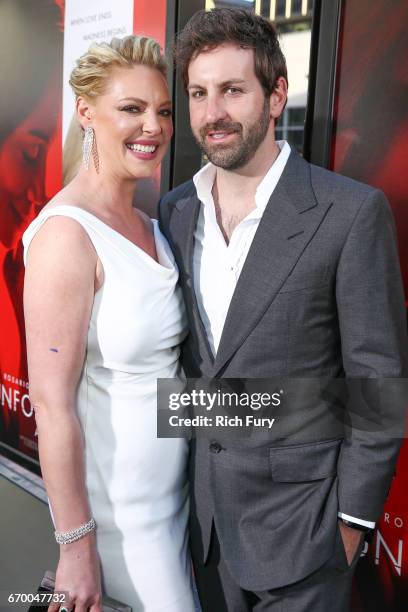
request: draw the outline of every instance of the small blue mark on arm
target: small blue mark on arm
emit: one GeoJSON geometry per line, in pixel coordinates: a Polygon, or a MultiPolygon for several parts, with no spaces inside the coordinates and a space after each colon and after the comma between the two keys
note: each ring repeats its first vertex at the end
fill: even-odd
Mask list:
{"type": "Polygon", "coordinates": [[[49,350],[53,352],[54,352],[58,353],[58,349],[56,348],[50,348],[49,350]]]}

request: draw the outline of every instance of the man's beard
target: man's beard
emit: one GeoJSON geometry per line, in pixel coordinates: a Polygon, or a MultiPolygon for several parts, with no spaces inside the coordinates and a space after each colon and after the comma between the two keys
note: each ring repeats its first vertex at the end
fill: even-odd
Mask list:
{"type": "Polygon", "coordinates": [[[253,157],[266,136],[269,128],[270,118],[269,100],[266,98],[261,112],[259,116],[255,118],[253,122],[245,125],[245,136],[243,124],[221,120],[212,124],[208,124],[204,127],[200,129],[199,135],[196,139],[201,149],[215,166],[228,170],[235,170],[246,165],[253,157]],[[238,134],[237,142],[230,144],[208,144],[206,137],[208,133],[214,131],[224,131],[238,134]]]}

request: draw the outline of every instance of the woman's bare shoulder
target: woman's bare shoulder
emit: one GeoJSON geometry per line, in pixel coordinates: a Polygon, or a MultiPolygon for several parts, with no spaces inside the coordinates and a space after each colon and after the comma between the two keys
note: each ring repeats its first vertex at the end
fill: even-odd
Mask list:
{"type": "Polygon", "coordinates": [[[61,215],[53,215],[45,219],[34,235],[29,245],[29,256],[28,261],[35,259],[37,263],[42,262],[48,266],[53,262],[59,262],[66,267],[70,265],[70,261],[74,265],[83,265],[88,261],[91,265],[96,261],[97,257],[94,247],[84,227],[76,220],[70,217],[61,215]]]}
{"type": "MultiPolygon", "coordinates": [[[[36,242],[42,244],[44,248],[51,248],[51,246],[59,251],[73,247],[81,248],[86,251],[90,252],[94,250],[88,235],[85,229],[79,221],[67,215],[60,214],[47,217],[43,222],[36,234],[35,238],[40,238],[36,242]]],[[[41,210],[40,216],[61,206],[68,206],[71,208],[85,208],[82,204],[81,199],[81,195],[78,190],[68,185],[62,189],[52,198],[47,203],[41,210]]]]}

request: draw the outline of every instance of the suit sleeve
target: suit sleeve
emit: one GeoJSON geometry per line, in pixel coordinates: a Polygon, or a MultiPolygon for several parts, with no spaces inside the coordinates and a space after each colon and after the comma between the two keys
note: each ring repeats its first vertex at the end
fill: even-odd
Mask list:
{"type": "Polygon", "coordinates": [[[348,429],[340,453],[338,465],[339,489],[339,513],[371,522],[378,520],[391,484],[402,439],[405,410],[407,363],[407,332],[403,290],[396,243],[394,220],[388,203],[383,193],[373,189],[364,200],[354,220],[343,247],[337,271],[336,293],[344,372],[352,387],[347,408],[348,429]]]}

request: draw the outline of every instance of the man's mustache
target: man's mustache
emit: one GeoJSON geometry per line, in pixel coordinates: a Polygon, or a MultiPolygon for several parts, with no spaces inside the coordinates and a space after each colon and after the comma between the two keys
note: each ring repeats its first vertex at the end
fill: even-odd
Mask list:
{"type": "Polygon", "coordinates": [[[211,132],[220,131],[224,131],[230,133],[238,132],[242,132],[242,124],[235,122],[230,122],[221,120],[214,123],[207,124],[202,128],[200,130],[200,137],[204,138],[211,132]]]}

